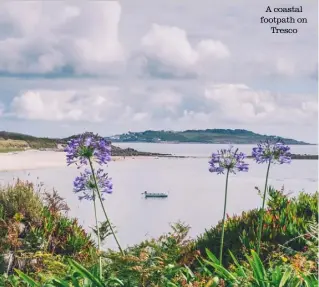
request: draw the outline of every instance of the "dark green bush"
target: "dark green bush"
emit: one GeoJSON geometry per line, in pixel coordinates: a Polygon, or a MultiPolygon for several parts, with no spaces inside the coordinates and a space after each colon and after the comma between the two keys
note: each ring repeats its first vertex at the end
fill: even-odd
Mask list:
{"type": "MultiPolygon", "coordinates": [[[[265,213],[262,237],[261,254],[261,258],[264,259],[272,252],[276,250],[282,245],[289,241],[288,246],[298,251],[303,250],[306,246],[305,238],[299,235],[306,233],[310,221],[318,222],[318,214],[317,210],[318,198],[318,193],[312,194],[307,194],[302,192],[296,197],[290,198],[281,191],[270,188],[269,194],[267,211],[265,213]],[[292,237],[297,239],[291,241],[292,237]]],[[[247,212],[227,218],[225,228],[225,250],[229,249],[240,259],[244,259],[244,254],[251,249],[256,250],[257,229],[259,217],[259,211],[255,209],[247,212]]],[[[220,221],[218,225],[208,230],[197,239],[197,247],[203,255],[206,248],[210,250],[218,256],[219,252],[221,228],[223,228],[220,221]]],[[[223,261],[227,266],[231,261],[229,253],[225,251],[223,261]]]]}

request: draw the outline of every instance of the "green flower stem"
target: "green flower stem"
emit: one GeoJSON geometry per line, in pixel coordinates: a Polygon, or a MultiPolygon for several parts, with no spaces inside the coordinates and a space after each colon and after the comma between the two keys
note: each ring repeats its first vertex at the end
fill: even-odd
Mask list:
{"type": "Polygon", "coordinates": [[[221,237],[220,252],[220,264],[222,264],[223,252],[224,239],[225,221],[226,211],[227,199],[228,183],[229,173],[229,169],[227,170],[226,181],[225,191],[224,208],[222,224],[222,233],[221,237]]]}
{"type": "Polygon", "coordinates": [[[101,249],[101,243],[100,230],[98,224],[97,212],[96,205],[96,192],[94,191],[93,199],[94,207],[94,212],[96,225],[98,241],[98,245],[99,259],[99,273],[101,279],[102,277],[102,258],[100,253],[101,249]]]}
{"type": "Polygon", "coordinates": [[[261,240],[263,225],[263,221],[265,204],[267,191],[267,188],[269,173],[271,161],[269,160],[268,166],[267,169],[265,185],[264,190],[262,206],[260,213],[259,224],[258,228],[257,243],[257,253],[259,256],[261,240]]]}
{"type": "Polygon", "coordinates": [[[107,222],[109,226],[113,236],[122,255],[125,255],[123,249],[122,249],[120,244],[117,238],[110,221],[107,215],[106,210],[103,203],[101,195],[99,190],[98,185],[96,178],[95,173],[91,159],[89,159],[89,163],[91,168],[94,182],[99,199],[107,222]]]}

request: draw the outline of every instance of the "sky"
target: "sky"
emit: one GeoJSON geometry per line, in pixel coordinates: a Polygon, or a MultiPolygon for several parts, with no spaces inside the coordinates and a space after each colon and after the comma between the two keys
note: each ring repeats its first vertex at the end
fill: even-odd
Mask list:
{"type": "Polygon", "coordinates": [[[1,0],[0,8],[0,130],[25,133],[37,136],[62,137],[90,130],[106,136],[132,131],[155,130],[175,130],[216,128],[245,129],[264,134],[276,135],[316,143],[318,138],[318,1],[303,1],[303,13],[265,13],[267,8],[300,6],[300,1],[256,0],[221,1],[215,0],[151,0],[91,1],[9,1],[1,0]],[[261,16],[268,17],[285,17],[289,16],[307,18],[308,23],[298,24],[260,24],[261,16]],[[271,26],[279,28],[298,28],[297,34],[272,34],[271,26]]]}

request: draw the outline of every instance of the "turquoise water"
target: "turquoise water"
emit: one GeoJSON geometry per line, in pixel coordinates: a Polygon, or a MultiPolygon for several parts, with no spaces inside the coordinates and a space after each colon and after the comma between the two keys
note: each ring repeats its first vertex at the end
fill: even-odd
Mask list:
{"type": "MultiPolygon", "coordinates": [[[[219,221],[222,216],[224,193],[225,176],[208,173],[208,158],[166,159],[137,158],[127,160],[111,162],[108,169],[114,184],[114,193],[108,197],[105,203],[112,221],[117,227],[119,238],[123,245],[132,245],[144,239],[158,236],[165,232],[169,231],[169,224],[180,220],[186,222],[192,227],[190,235],[194,237],[219,221]],[[169,192],[168,199],[146,199],[140,194],[145,191],[154,192],[169,192]]],[[[92,202],[79,202],[76,195],[72,191],[72,181],[79,171],[75,168],[69,167],[56,167],[22,171],[0,172],[0,178],[4,183],[11,182],[15,178],[27,179],[39,183],[43,182],[46,189],[51,191],[54,187],[67,201],[71,209],[69,214],[78,218],[80,223],[89,229],[94,223],[92,202]]],[[[295,194],[303,190],[311,193],[317,191],[318,181],[318,160],[297,160],[288,165],[271,167],[269,183],[279,189],[284,186],[285,192],[295,194]]],[[[256,191],[254,186],[263,187],[266,166],[255,164],[252,160],[248,160],[250,167],[250,172],[230,176],[228,204],[228,214],[238,213],[242,211],[257,207],[261,204],[261,200],[256,191]]],[[[203,155],[221,147],[210,145],[175,145],[153,144],[136,144],[129,146],[145,151],[176,153],[187,155],[203,155]]],[[[312,146],[302,147],[298,146],[299,150],[304,150],[304,153],[316,153],[312,146]]],[[[110,239],[106,242],[105,247],[115,248],[114,242],[110,239]]],[[[102,220],[102,213],[98,212],[101,220],[102,220]]]]}

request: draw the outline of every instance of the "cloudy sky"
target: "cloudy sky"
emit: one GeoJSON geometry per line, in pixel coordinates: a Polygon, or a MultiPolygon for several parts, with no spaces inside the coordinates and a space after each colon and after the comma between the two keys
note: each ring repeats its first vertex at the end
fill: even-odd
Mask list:
{"type": "Polygon", "coordinates": [[[283,17],[287,14],[265,13],[266,7],[288,7],[287,1],[269,0],[265,1],[169,0],[72,1],[2,1],[0,5],[0,129],[42,136],[65,136],[88,130],[107,135],[149,129],[165,129],[172,130],[218,128],[242,128],[265,134],[273,134],[317,143],[318,129],[318,93],[317,89],[318,65],[318,25],[316,1],[303,1],[303,13],[288,15],[308,18],[308,24],[286,24],[279,28],[298,28],[298,34],[271,34],[270,24],[260,24],[260,17],[283,17]]]}

